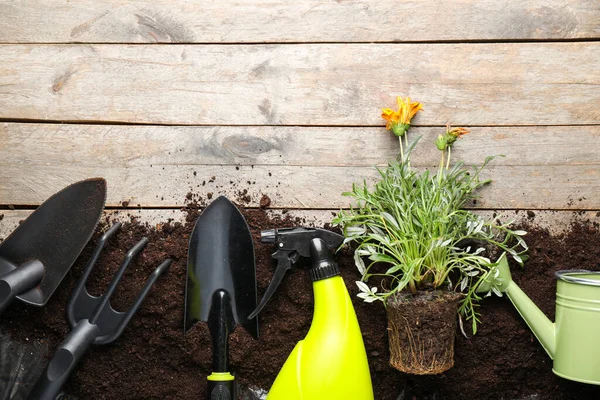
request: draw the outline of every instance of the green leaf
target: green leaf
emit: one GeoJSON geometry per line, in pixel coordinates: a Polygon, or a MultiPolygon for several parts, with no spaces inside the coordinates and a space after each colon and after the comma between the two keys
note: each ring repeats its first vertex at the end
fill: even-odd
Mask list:
{"type": "Polygon", "coordinates": [[[399,228],[398,222],[396,220],[393,216],[386,212],[382,212],[381,215],[387,222],[391,224],[394,229],[398,230],[399,228]]]}
{"type": "Polygon", "coordinates": [[[402,267],[402,265],[401,264],[397,264],[393,266],[386,271],[386,275],[390,275],[395,273],[401,269],[402,267]]]}

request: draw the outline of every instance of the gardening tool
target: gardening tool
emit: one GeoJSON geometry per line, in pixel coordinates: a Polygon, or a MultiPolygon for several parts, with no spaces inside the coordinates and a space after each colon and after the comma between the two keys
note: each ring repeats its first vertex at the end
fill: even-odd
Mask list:
{"type": "Polygon", "coordinates": [[[212,337],[213,355],[213,372],[208,377],[207,399],[233,400],[237,398],[234,376],[229,372],[228,345],[229,335],[237,324],[242,325],[254,338],[258,338],[258,319],[247,317],[256,306],[256,277],[253,240],[248,225],[239,210],[225,197],[221,196],[210,204],[199,217],[191,234],[188,256],[185,314],[185,331],[189,329],[198,321],[207,322],[212,337]]]}
{"type": "Polygon", "coordinates": [[[261,242],[276,243],[277,251],[271,256],[278,261],[275,274],[259,306],[250,316],[254,316],[259,313],[280,284],[286,271],[302,257],[309,257],[312,263],[309,273],[313,283],[314,299],[315,303],[312,324],[304,340],[298,342],[279,373],[267,396],[267,400],[290,400],[319,399],[340,400],[344,399],[370,400],[374,399],[367,357],[358,321],[346,287],[331,252],[343,243],[344,236],[322,229],[313,229],[301,228],[275,229],[261,232],[261,242]]]}
{"type": "Polygon", "coordinates": [[[597,335],[600,330],[600,273],[584,270],[566,270],[556,272],[557,284],[555,324],[551,322],[545,315],[512,280],[506,257],[504,254],[498,261],[496,269],[491,271],[487,279],[478,288],[477,292],[488,292],[493,284],[508,297],[540,342],[547,353],[553,360],[553,372],[562,378],[590,384],[600,385],[600,342],[597,335]]]}
{"type": "Polygon", "coordinates": [[[121,223],[116,223],[101,237],[75,288],[67,308],[67,317],[72,329],[68,336],[58,347],[53,357],[28,397],[29,400],[53,400],[60,391],[62,387],[91,344],[101,345],[111,343],[120,337],[129,322],[139,308],[155,282],[169,267],[172,261],[167,259],[157,267],[147,280],[145,285],[128,311],[120,312],[113,309],[110,303],[110,299],[126,269],[135,257],[144,249],[148,242],[147,238],[142,239],[128,251],[120,267],[110,283],[106,293],[98,297],[90,295],[84,286],[91,272],[107,242],[121,227],[121,223]]]}
{"type": "Polygon", "coordinates": [[[0,245],[0,314],[15,297],[23,302],[36,306],[44,306],[55,291],[90,238],[100,218],[106,198],[106,182],[102,177],[78,182],[53,195],[42,204],[5,240],[0,245]]]}

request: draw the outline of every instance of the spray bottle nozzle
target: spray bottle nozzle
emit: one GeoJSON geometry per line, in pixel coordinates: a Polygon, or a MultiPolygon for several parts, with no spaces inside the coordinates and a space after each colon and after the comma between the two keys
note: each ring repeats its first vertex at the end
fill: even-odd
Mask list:
{"type": "MultiPolygon", "coordinates": [[[[339,274],[339,270],[333,261],[330,252],[338,247],[343,243],[344,237],[336,233],[324,229],[297,227],[295,228],[272,229],[261,232],[261,242],[266,243],[277,243],[277,251],[271,255],[278,261],[275,273],[264,295],[256,309],[247,317],[250,319],[254,318],[262,309],[274,293],[281,282],[285,274],[300,257],[311,257],[314,263],[319,262],[332,262],[339,274]]],[[[312,271],[319,268],[312,267],[312,271]]],[[[333,273],[329,270],[326,274],[333,273]]],[[[311,271],[311,278],[314,276],[311,271]]]]}
{"type": "Polygon", "coordinates": [[[329,250],[323,240],[319,238],[315,238],[311,240],[309,249],[310,257],[313,262],[318,262],[330,258],[329,254],[330,254],[329,250]]]}
{"type": "Polygon", "coordinates": [[[261,242],[264,243],[275,243],[277,240],[277,231],[274,229],[271,229],[267,230],[261,231],[261,242]]]}
{"type": "Polygon", "coordinates": [[[312,265],[309,272],[312,281],[323,280],[340,274],[338,265],[334,260],[331,252],[322,239],[318,238],[313,238],[310,243],[310,257],[312,261],[312,265]]]}

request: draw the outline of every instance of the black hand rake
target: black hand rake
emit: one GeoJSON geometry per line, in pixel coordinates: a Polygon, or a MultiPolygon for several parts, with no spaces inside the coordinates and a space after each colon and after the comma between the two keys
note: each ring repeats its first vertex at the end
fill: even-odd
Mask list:
{"type": "Polygon", "coordinates": [[[168,258],[152,273],[130,309],[124,313],[114,310],[110,303],[110,299],[127,267],[138,254],[144,249],[148,242],[147,237],[141,240],[128,251],[119,269],[110,284],[106,293],[98,297],[90,295],[86,289],[85,284],[90,274],[109,238],[115,234],[121,227],[121,223],[116,223],[100,239],[90,260],[84,270],[80,278],[69,302],[67,311],[68,319],[72,329],[68,336],[59,346],[54,356],[37,382],[29,396],[28,400],[53,400],[60,391],[67,379],[92,343],[98,345],[111,343],[119,337],[135,313],[139,308],[156,280],[167,270],[172,261],[168,258]]]}

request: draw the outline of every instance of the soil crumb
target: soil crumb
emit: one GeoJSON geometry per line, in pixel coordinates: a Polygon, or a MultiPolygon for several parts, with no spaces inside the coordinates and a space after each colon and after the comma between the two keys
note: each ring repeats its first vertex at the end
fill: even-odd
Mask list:
{"type": "Polygon", "coordinates": [[[263,210],[264,209],[269,207],[271,203],[271,199],[266,194],[262,196],[260,200],[260,206],[263,210]]]}
{"type": "Polygon", "coordinates": [[[248,194],[248,190],[247,189],[243,189],[236,192],[236,196],[235,200],[239,203],[243,205],[245,205],[249,204],[252,200],[251,196],[248,194]]]}
{"type": "Polygon", "coordinates": [[[536,215],[534,211],[530,210],[527,211],[527,216],[528,220],[532,221],[533,220],[535,219],[535,215],[536,215]]]}

